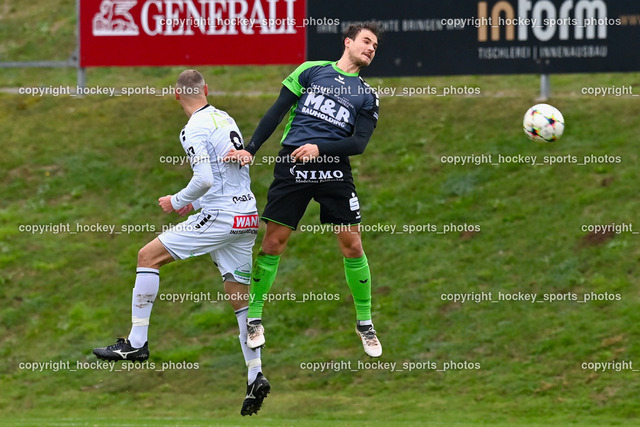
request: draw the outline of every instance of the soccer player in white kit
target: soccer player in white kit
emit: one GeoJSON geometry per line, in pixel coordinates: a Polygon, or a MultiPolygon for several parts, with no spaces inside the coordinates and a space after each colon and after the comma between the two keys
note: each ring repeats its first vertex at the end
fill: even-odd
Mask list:
{"type": "Polygon", "coordinates": [[[241,411],[242,416],[257,413],[270,390],[270,384],[261,372],[260,349],[251,349],[246,345],[247,333],[248,288],[252,264],[252,251],[258,230],[259,220],[255,199],[250,187],[249,166],[221,161],[232,148],[240,151],[243,147],[242,136],[234,120],[227,113],[209,105],[206,98],[208,90],[202,75],[194,70],[186,70],[179,75],[176,86],[176,98],[190,119],[180,133],[180,141],[190,161],[193,176],[187,186],[177,193],[159,198],[159,205],[166,213],[175,212],[184,216],[193,209],[201,211],[162,234],[139,250],[135,282],[132,299],[132,327],[128,338],[119,338],[115,344],[93,350],[94,354],[102,360],[145,361],[149,356],[147,335],[151,310],[159,288],[159,268],[173,261],[201,255],[209,254],[221,273],[229,300],[235,311],[240,333],[239,339],[248,371],[247,393],[241,411]]]}

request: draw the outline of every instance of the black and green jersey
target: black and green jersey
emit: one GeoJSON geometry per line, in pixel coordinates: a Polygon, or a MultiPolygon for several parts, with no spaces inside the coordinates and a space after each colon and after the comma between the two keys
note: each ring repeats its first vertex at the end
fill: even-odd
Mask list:
{"type": "Polygon", "coordinates": [[[308,143],[315,143],[323,141],[335,141],[343,139],[352,135],[356,119],[359,114],[366,114],[376,123],[378,119],[379,101],[375,91],[356,73],[347,73],[342,71],[336,66],[336,62],[328,61],[310,61],[302,64],[290,75],[283,81],[283,85],[300,98],[291,108],[289,117],[282,140],[282,145],[293,146],[301,146],[308,143]]]}

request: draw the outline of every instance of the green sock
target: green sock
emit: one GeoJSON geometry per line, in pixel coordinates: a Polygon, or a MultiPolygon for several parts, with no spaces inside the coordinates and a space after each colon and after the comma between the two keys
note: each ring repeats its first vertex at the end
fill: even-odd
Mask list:
{"type": "Polygon", "coordinates": [[[351,291],[354,301],[356,312],[356,319],[360,321],[372,319],[371,312],[371,277],[367,259],[364,253],[360,258],[344,258],[345,275],[347,283],[351,291]]]}
{"type": "Polygon", "coordinates": [[[261,318],[265,296],[269,291],[276,277],[280,255],[267,255],[260,251],[253,265],[251,278],[249,306],[247,318],[261,318]]]}

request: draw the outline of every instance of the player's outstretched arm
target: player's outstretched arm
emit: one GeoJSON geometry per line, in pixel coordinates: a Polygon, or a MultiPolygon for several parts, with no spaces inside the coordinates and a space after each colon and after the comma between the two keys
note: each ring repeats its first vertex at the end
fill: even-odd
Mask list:
{"type": "Polygon", "coordinates": [[[228,154],[224,157],[223,161],[234,161],[238,162],[243,166],[251,162],[256,153],[263,143],[270,137],[294,103],[298,101],[298,96],[296,95],[287,88],[283,86],[279,96],[275,102],[263,116],[253,134],[249,143],[244,150],[236,150],[232,148],[228,154]]]}
{"type": "Polygon", "coordinates": [[[299,97],[292,92],[287,87],[283,86],[277,99],[271,107],[267,111],[262,118],[253,134],[249,143],[244,149],[254,155],[265,141],[270,137],[294,104],[298,101],[299,97]]]}
{"type": "Polygon", "coordinates": [[[375,129],[376,121],[368,114],[361,114],[357,116],[353,135],[344,139],[336,141],[321,142],[316,145],[318,145],[319,155],[326,155],[345,156],[358,155],[363,153],[375,129]]]}

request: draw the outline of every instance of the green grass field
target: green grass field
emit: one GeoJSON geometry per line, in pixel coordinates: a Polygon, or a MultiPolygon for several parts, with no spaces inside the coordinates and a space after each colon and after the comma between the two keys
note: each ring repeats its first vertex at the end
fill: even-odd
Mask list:
{"type": "MultiPolygon", "coordinates": [[[[18,425],[476,425],[637,425],[640,382],[638,287],[639,236],[630,232],[589,233],[582,226],[616,224],[638,230],[638,148],[640,102],[637,97],[590,97],[579,94],[583,86],[632,86],[640,94],[640,74],[552,76],[553,104],[563,112],[567,125],[564,137],[555,144],[541,145],[528,141],[521,128],[522,114],[536,101],[537,76],[367,79],[379,87],[479,87],[482,96],[383,97],[378,127],[364,155],[352,158],[365,224],[396,230],[364,232],[363,239],[373,274],[374,321],[385,350],[379,365],[370,365],[353,330],[354,311],[333,235],[295,232],[281,263],[273,294],[283,298],[266,305],[267,346],[261,359],[273,389],[257,418],[239,416],[246,378],[232,308],[225,302],[157,301],[151,318],[150,337],[152,357],[147,365],[96,365],[91,350],[129,333],[130,305],[137,251],[164,227],[181,219],[176,215],[164,215],[157,206],[157,197],[179,191],[191,176],[189,166],[160,163],[160,156],[183,156],[177,135],[187,118],[173,97],[138,96],[36,97],[0,92],[0,177],[2,192],[0,219],[0,423],[18,425]],[[537,156],[537,166],[510,163],[458,165],[443,162],[442,157],[472,155],[537,156]],[[97,224],[138,228],[130,232],[67,232],[97,224]],[[498,302],[455,302],[447,299],[453,294],[488,295],[498,302]],[[534,293],[539,302],[499,301],[501,294],[534,293]],[[575,156],[576,163],[544,164],[544,157],[575,156]],[[583,300],[586,294],[601,301],[544,301],[552,296],[583,300]],[[43,234],[21,231],[32,225],[51,226],[43,234]],[[595,362],[616,362],[602,372],[588,367],[595,362]],[[457,228],[448,233],[428,232],[428,226],[457,228]],[[297,301],[336,295],[332,301],[297,301]],[[593,155],[600,162],[580,165],[593,155]],[[323,362],[324,371],[309,368],[323,362]]],[[[280,82],[292,67],[202,67],[214,95],[209,100],[235,117],[246,140],[275,98],[280,82]]],[[[74,43],[66,44],[73,31],[72,6],[56,0],[59,16],[35,32],[26,32],[26,21],[43,19],[36,8],[3,7],[0,24],[1,60],[64,59],[74,43]]],[[[210,292],[213,301],[223,289],[212,261],[201,257],[162,267],[160,293],[191,295],[210,292]]],[[[162,87],[172,84],[180,68],[88,70],[89,86],[162,87]]],[[[75,85],[74,70],[0,70],[0,87],[75,85]]],[[[274,166],[252,166],[253,189],[262,210],[274,166]]],[[[280,128],[257,156],[277,155],[280,128]]],[[[312,203],[301,224],[318,224],[319,207],[312,203]]]]}

